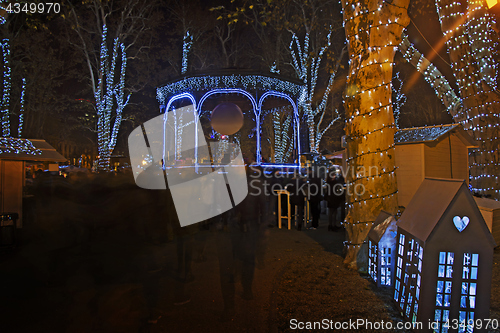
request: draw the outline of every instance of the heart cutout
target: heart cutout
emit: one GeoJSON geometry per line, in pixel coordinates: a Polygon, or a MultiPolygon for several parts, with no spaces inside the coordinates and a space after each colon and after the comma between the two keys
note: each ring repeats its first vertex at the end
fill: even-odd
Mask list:
{"type": "Polygon", "coordinates": [[[458,217],[460,216],[455,216],[453,219],[454,224],[458,231],[461,232],[466,228],[469,223],[469,219],[466,215],[462,218],[458,217]]]}

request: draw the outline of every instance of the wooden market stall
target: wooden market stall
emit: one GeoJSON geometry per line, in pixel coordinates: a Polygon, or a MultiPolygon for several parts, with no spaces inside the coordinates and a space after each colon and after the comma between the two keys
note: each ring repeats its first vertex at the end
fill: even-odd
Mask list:
{"type": "Polygon", "coordinates": [[[26,164],[36,162],[42,164],[50,170],[57,171],[57,163],[66,161],[66,159],[44,140],[13,138],[0,137],[0,213],[17,213],[19,217],[17,224],[18,228],[22,227],[23,220],[22,215],[23,190],[26,178],[26,164]]]}
{"type": "Polygon", "coordinates": [[[396,173],[398,186],[398,201],[400,206],[406,207],[421,184],[426,177],[447,178],[469,181],[468,156],[468,150],[477,147],[475,142],[463,129],[461,125],[455,124],[431,126],[401,129],[396,132],[394,139],[396,147],[396,163],[397,169],[396,173]]]}

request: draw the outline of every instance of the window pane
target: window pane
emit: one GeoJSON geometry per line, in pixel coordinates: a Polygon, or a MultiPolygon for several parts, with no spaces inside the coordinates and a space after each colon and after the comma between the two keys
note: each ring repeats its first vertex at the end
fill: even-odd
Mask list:
{"type": "Polygon", "coordinates": [[[469,267],[463,267],[463,274],[462,278],[465,279],[469,279],[469,267]]]}
{"type": "Polygon", "coordinates": [[[466,266],[470,265],[470,260],[471,254],[469,253],[464,253],[464,260],[463,265],[466,266]]]}
{"type": "Polygon", "coordinates": [[[447,278],[452,278],[453,269],[452,266],[447,266],[446,275],[447,278]]]}
{"type": "Polygon", "coordinates": [[[472,266],[478,266],[478,254],[472,254],[472,266]]]}
{"type": "Polygon", "coordinates": [[[468,293],[468,283],[464,282],[462,284],[462,289],[461,293],[464,295],[467,295],[468,293]]]}
{"type": "Polygon", "coordinates": [[[446,281],[445,286],[445,293],[451,293],[452,283],[451,281],[446,281]]]}
{"type": "Polygon", "coordinates": [[[477,278],[477,274],[478,268],[476,267],[472,267],[471,270],[471,279],[472,279],[476,280],[477,278]]]}
{"type": "Polygon", "coordinates": [[[443,310],[443,321],[447,321],[449,318],[449,310],[443,310]]]}
{"type": "Polygon", "coordinates": [[[441,322],[441,310],[437,309],[435,311],[435,318],[434,320],[439,322],[440,320],[441,322]]]}
{"type": "Polygon", "coordinates": [[[461,300],[460,305],[461,308],[466,308],[467,306],[467,296],[461,296],[461,300]]]}
{"type": "Polygon", "coordinates": [[[444,277],[445,273],[445,266],[443,265],[439,265],[438,273],[438,277],[444,277]]]}
{"type": "Polygon", "coordinates": [[[475,308],[475,296],[471,296],[469,297],[470,303],[470,308],[473,309],[475,308]]]}
{"type": "Polygon", "coordinates": [[[448,257],[447,264],[452,265],[453,263],[454,257],[454,253],[450,252],[448,252],[448,257]]]}
{"type": "Polygon", "coordinates": [[[440,264],[445,264],[446,256],[446,252],[440,252],[439,261],[440,264]]]}
{"type": "Polygon", "coordinates": [[[437,284],[437,292],[439,293],[443,293],[444,287],[444,282],[442,281],[438,281],[437,284]]]}
{"type": "Polygon", "coordinates": [[[443,295],[441,294],[437,294],[436,297],[436,306],[441,306],[439,307],[443,306],[443,295]]]}
{"type": "Polygon", "coordinates": [[[470,295],[476,295],[476,283],[471,283],[470,286],[470,295]]]}
{"type": "Polygon", "coordinates": [[[450,307],[450,301],[451,295],[445,294],[444,297],[444,307],[450,307]]]}

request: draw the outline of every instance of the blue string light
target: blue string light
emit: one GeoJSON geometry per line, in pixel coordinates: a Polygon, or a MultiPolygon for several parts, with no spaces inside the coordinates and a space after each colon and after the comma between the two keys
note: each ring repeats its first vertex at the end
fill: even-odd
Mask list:
{"type": "Polygon", "coordinates": [[[110,57],[107,45],[107,27],[104,23],[102,30],[102,36],[100,52],[100,60],[97,85],[94,94],[98,118],[97,122],[98,144],[99,159],[98,160],[98,169],[109,170],[111,154],[114,149],[122,119],[123,108],[129,103],[130,93],[125,97],[125,76],[127,61],[125,46],[118,38],[114,39],[110,63],[110,57]],[[116,65],[120,54],[121,66],[118,79],[116,83],[116,65]]]}
{"type": "Polygon", "coordinates": [[[10,153],[19,154],[24,153],[30,155],[41,155],[42,151],[34,146],[30,140],[18,138],[6,137],[0,137],[0,154],[5,153],[10,153]]]}
{"type": "Polygon", "coordinates": [[[26,84],[26,78],[22,78],[22,87],[20,101],[19,123],[18,126],[18,137],[21,137],[22,135],[24,111],[25,98],[26,84]]]}
{"type": "Polygon", "coordinates": [[[2,113],[2,137],[10,137],[10,130],[9,109],[10,103],[11,81],[10,53],[10,42],[7,38],[2,40],[1,44],[3,56],[3,69],[4,67],[3,76],[3,90],[1,111],[2,113]]]}

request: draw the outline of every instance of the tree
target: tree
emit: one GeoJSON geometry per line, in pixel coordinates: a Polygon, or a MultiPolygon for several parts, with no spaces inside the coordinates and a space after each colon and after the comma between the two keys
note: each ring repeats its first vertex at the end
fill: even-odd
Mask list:
{"type": "Polygon", "coordinates": [[[331,44],[331,26],[325,44],[321,48],[312,49],[309,40],[310,33],[306,32],[305,37],[302,43],[292,30],[292,40],[290,44],[290,51],[292,59],[292,64],[298,77],[304,84],[304,89],[299,99],[299,106],[306,121],[309,133],[309,147],[311,152],[319,153],[319,144],[325,132],[332,126],[334,122],[341,118],[337,109],[335,111],[335,115],[328,125],[322,129],[321,127],[325,114],[327,105],[330,95],[331,89],[334,84],[336,75],[345,52],[345,47],[341,52],[336,64],[335,68],[331,70],[325,89],[320,100],[316,102],[315,98],[318,81],[318,72],[325,53],[331,44]]]}
{"type": "Polygon", "coordinates": [[[453,70],[453,74],[457,81],[463,106],[462,108],[458,108],[456,118],[473,137],[478,143],[479,149],[471,153],[470,178],[473,189],[481,194],[500,199],[500,183],[498,179],[500,172],[500,154],[499,150],[500,140],[499,106],[500,100],[497,83],[498,72],[497,57],[495,46],[498,42],[498,37],[494,29],[494,18],[487,11],[483,2],[479,1],[468,1],[466,8],[456,5],[453,1],[447,0],[435,1],[441,25],[453,70]]]}
{"type": "Polygon", "coordinates": [[[496,176],[500,173],[499,154],[498,150],[499,142],[499,118],[498,104],[500,100],[497,88],[498,67],[497,62],[498,54],[496,48],[498,44],[498,37],[494,30],[494,19],[486,10],[483,3],[473,1],[463,8],[450,1],[435,1],[450,60],[453,75],[457,82],[459,94],[457,94],[446,79],[437,68],[418,51],[405,35],[399,47],[406,60],[414,66],[421,72],[425,79],[434,89],[437,95],[445,106],[455,122],[462,124],[471,136],[477,141],[479,148],[470,154],[471,162],[469,166],[470,176],[470,181],[474,190],[478,193],[500,199],[500,185],[496,176]]]}
{"type": "Polygon", "coordinates": [[[299,112],[307,124],[309,139],[309,151],[318,152],[320,142],[326,131],[330,129],[334,122],[340,119],[340,115],[337,109],[333,109],[334,115],[328,124],[323,124],[333,86],[346,49],[335,50],[332,41],[334,32],[341,31],[341,20],[335,17],[335,3],[331,1],[324,1],[314,0],[310,1],[288,0],[280,2],[253,0],[244,1],[232,11],[225,12],[223,16],[239,23],[240,17],[246,24],[251,26],[262,43],[274,42],[274,46],[262,48],[262,53],[260,57],[270,70],[274,72],[279,72],[284,69],[284,65],[291,65],[294,73],[304,83],[304,90],[298,101],[299,112]],[[281,41],[290,40],[288,47],[288,57],[282,57],[281,41]],[[269,38],[270,32],[279,37],[273,39],[269,38]]]}
{"type": "Polygon", "coordinates": [[[97,134],[97,142],[99,157],[97,164],[97,170],[109,170],[111,155],[115,147],[123,116],[124,109],[128,103],[131,93],[136,92],[141,88],[127,85],[125,79],[128,61],[140,57],[142,51],[149,47],[148,43],[150,39],[146,34],[150,29],[151,19],[156,3],[143,0],[128,0],[120,2],[92,0],[88,2],[74,4],[68,3],[69,12],[65,14],[77,37],[78,42],[73,43],[81,52],[89,72],[89,82],[95,102],[95,109],[97,122],[94,130],[97,134]],[[111,41],[107,38],[112,35],[111,41]]]}
{"type": "Polygon", "coordinates": [[[263,110],[260,118],[261,124],[262,137],[266,138],[266,139],[269,144],[269,155],[264,155],[272,157],[269,162],[276,163],[288,163],[291,156],[291,151],[293,148],[293,139],[290,135],[290,131],[293,133],[292,125],[293,115],[293,111],[290,105],[276,107],[269,110],[263,110]]]}
{"type": "Polygon", "coordinates": [[[342,2],[344,14],[345,33],[348,42],[349,58],[349,71],[344,101],[346,114],[347,164],[347,196],[349,211],[346,221],[347,238],[345,264],[351,268],[366,271],[366,246],[362,246],[372,225],[381,208],[392,214],[397,214],[397,185],[395,176],[394,139],[395,127],[392,106],[390,99],[391,95],[392,65],[395,52],[400,41],[402,31],[410,21],[407,12],[409,0],[365,1],[346,0],[342,2]]]}
{"type": "Polygon", "coordinates": [[[53,12],[42,15],[38,13],[22,12],[14,14],[9,14],[4,3],[0,29],[2,37],[2,65],[3,69],[1,102],[2,124],[2,135],[35,138],[44,138],[47,130],[46,119],[57,117],[56,110],[60,109],[62,101],[59,88],[68,77],[74,62],[71,52],[61,42],[60,35],[52,32],[58,28],[59,15],[53,12]],[[65,55],[65,59],[61,58],[61,54],[65,55]]]}

